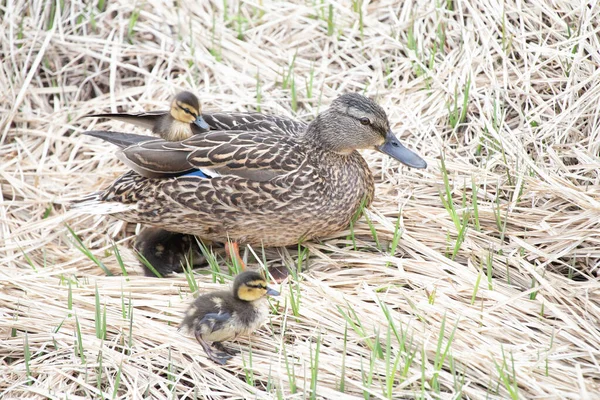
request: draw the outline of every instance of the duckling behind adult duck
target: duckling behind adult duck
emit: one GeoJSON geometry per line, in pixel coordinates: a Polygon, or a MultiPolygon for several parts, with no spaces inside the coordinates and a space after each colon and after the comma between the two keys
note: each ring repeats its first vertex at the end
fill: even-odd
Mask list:
{"type": "Polygon", "coordinates": [[[157,134],[162,138],[168,141],[179,141],[191,137],[192,135],[208,131],[210,127],[202,117],[202,111],[201,104],[197,96],[190,92],[186,91],[178,93],[173,99],[169,111],[161,111],[147,112],[135,114],[125,113],[110,113],[89,115],[89,117],[101,117],[114,119],[129,123],[152,130],[153,133],[157,134]]]}
{"type": "Polygon", "coordinates": [[[276,296],[280,293],[267,286],[266,280],[258,273],[254,271],[246,271],[236,276],[234,281],[232,291],[221,291],[204,294],[195,300],[188,309],[179,328],[185,327],[192,331],[209,358],[218,363],[223,364],[238,352],[223,346],[221,342],[232,340],[241,335],[248,335],[260,327],[267,318],[269,311],[266,295],[276,296]],[[206,342],[213,342],[213,346],[220,352],[215,353],[206,342]]]}
{"type": "Polygon", "coordinates": [[[88,196],[81,205],[94,213],[109,213],[120,219],[152,225],[171,231],[189,233],[218,242],[230,241],[258,246],[273,247],[292,245],[304,240],[331,235],[346,228],[364,201],[368,207],[374,195],[374,181],[367,164],[356,149],[375,149],[415,168],[426,168],[425,161],[400,143],[391,131],[384,109],[360,94],[345,94],[333,101],[329,109],[317,116],[302,134],[294,137],[268,121],[261,121],[262,131],[211,131],[194,136],[181,142],[168,142],[158,139],[140,143],[133,138],[129,147],[123,146],[129,135],[121,133],[117,141],[113,132],[90,132],[86,133],[121,146],[120,157],[134,170],[126,173],[105,190],[88,196]]]}

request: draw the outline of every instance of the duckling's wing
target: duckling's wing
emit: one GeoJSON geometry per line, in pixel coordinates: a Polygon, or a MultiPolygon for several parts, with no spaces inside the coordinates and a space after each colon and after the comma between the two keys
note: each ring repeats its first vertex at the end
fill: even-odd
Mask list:
{"type": "MultiPolygon", "coordinates": [[[[142,176],[151,177],[170,177],[176,175],[194,174],[206,178],[222,175],[232,175],[258,181],[268,180],[278,175],[283,175],[296,170],[304,163],[305,155],[298,139],[285,133],[269,122],[261,121],[255,128],[262,127],[262,130],[244,131],[212,131],[197,135],[180,142],[170,142],[160,139],[141,141],[136,138],[131,139],[132,145],[121,149],[117,156],[131,168],[142,176]]],[[[93,136],[98,137],[121,146],[130,134],[120,133],[117,141],[113,140],[114,133],[102,134],[93,131],[93,136]]]]}
{"type": "Polygon", "coordinates": [[[203,118],[213,130],[239,130],[250,131],[255,130],[255,123],[259,123],[265,121],[275,125],[281,131],[289,135],[299,135],[306,130],[307,124],[289,118],[267,114],[247,112],[249,113],[238,112],[240,113],[232,112],[225,113],[219,112],[212,113],[203,113],[203,118]]]}
{"type": "Polygon", "coordinates": [[[87,117],[107,118],[133,124],[133,125],[152,130],[159,119],[165,115],[169,113],[169,111],[150,111],[152,112],[134,113],[110,113],[96,114],[88,115],[87,117]]]}
{"type": "Polygon", "coordinates": [[[198,325],[203,325],[209,328],[207,333],[211,333],[222,329],[226,321],[230,320],[231,314],[227,312],[221,313],[209,313],[204,316],[199,322],[198,320],[198,325]]]}

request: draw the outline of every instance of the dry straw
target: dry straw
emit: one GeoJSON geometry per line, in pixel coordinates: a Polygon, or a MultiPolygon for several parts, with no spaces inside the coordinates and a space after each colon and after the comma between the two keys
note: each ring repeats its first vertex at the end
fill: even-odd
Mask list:
{"type": "MultiPolygon", "coordinates": [[[[600,287],[597,277],[600,257],[600,84],[600,6],[594,1],[363,1],[336,3],[325,0],[294,4],[278,2],[163,2],[18,0],[1,3],[0,42],[0,397],[5,398],[461,398],[600,398],[600,287]],[[270,321],[252,337],[234,342],[243,352],[223,368],[208,361],[193,338],[176,330],[182,312],[193,297],[184,274],[160,280],[141,276],[131,248],[133,227],[107,217],[81,216],[66,210],[65,203],[107,184],[126,169],[115,159],[113,148],[80,134],[89,128],[133,130],[126,125],[82,118],[92,112],[163,109],[171,95],[186,88],[200,94],[207,110],[255,110],[309,120],[338,94],[356,90],[378,99],[404,143],[426,157],[431,167],[423,171],[410,170],[376,153],[363,152],[377,179],[376,202],[351,230],[298,249],[266,249],[264,258],[269,265],[303,266],[303,271],[286,285],[270,321]],[[93,256],[84,256],[67,227],[76,232],[93,256]],[[116,243],[129,276],[123,276],[112,242],[116,243]],[[91,259],[95,257],[115,276],[109,276],[91,259]]],[[[201,292],[222,287],[208,275],[194,275],[201,292]]],[[[263,259],[262,249],[250,249],[263,259]]]]}

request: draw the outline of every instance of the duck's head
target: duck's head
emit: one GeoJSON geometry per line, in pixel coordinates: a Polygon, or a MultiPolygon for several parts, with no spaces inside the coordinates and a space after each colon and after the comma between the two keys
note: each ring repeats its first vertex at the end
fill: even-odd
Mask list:
{"type": "Polygon", "coordinates": [[[350,154],[353,150],[364,149],[373,149],[388,155],[410,167],[417,168],[426,168],[427,164],[422,158],[401,144],[392,131],[386,114],[382,107],[366,97],[356,93],[348,93],[339,97],[332,102],[330,108],[319,115],[309,126],[306,135],[323,147],[339,154],[350,154]]]}
{"type": "Polygon", "coordinates": [[[267,286],[267,282],[263,276],[259,273],[254,271],[245,271],[236,276],[233,286],[233,293],[235,297],[241,300],[251,302],[260,299],[266,295],[275,296],[279,295],[279,292],[267,286]]]}
{"type": "Polygon", "coordinates": [[[192,124],[192,123],[203,129],[209,129],[209,126],[202,117],[202,111],[200,103],[197,97],[192,92],[184,91],[175,96],[171,104],[170,113],[174,119],[180,122],[192,124]]]}

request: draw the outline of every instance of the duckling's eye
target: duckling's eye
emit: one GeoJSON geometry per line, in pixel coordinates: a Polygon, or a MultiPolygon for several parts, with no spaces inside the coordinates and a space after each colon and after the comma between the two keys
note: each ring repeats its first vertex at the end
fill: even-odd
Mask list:
{"type": "Polygon", "coordinates": [[[194,117],[196,117],[198,116],[187,108],[180,106],[181,109],[186,113],[194,117]]]}
{"type": "Polygon", "coordinates": [[[266,287],[265,285],[255,284],[248,284],[247,286],[254,289],[265,289],[266,291],[266,287]]]}
{"type": "Polygon", "coordinates": [[[370,125],[371,123],[370,119],[367,117],[361,117],[359,120],[362,125],[370,125]]]}

